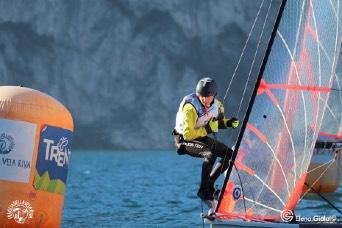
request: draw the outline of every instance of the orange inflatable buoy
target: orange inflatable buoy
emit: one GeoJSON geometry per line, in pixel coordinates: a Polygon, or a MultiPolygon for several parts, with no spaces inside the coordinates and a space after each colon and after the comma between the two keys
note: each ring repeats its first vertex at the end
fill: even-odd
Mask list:
{"type": "Polygon", "coordinates": [[[68,168],[70,160],[72,136],[73,136],[73,121],[70,112],[59,102],[55,99],[39,91],[28,88],[12,86],[0,86],[0,227],[59,227],[61,222],[68,168]]]}

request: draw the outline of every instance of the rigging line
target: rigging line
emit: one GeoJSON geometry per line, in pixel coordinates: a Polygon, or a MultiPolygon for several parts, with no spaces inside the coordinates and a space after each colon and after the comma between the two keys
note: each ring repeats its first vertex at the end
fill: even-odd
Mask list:
{"type": "MultiPolygon", "coordinates": [[[[338,78],[338,74],[337,76],[336,71],[335,69],[335,76],[337,80],[336,81],[337,84],[339,89],[342,88],[340,86],[340,82],[338,78]]],[[[342,103],[342,95],[340,92],[339,95],[341,103],[342,103]]],[[[339,9],[339,3],[338,1],[337,6],[339,9]]],[[[337,22],[340,22],[338,20],[337,18],[337,22]]],[[[339,54],[337,58],[339,59],[339,54]]],[[[337,29],[338,31],[338,26],[337,29]]],[[[341,46],[340,49],[341,51],[341,46]]],[[[335,50],[336,52],[336,47],[335,50]]],[[[341,38],[340,39],[341,41],[341,38]]],[[[337,61],[338,63],[338,60],[337,61]]]]}
{"type": "MultiPolygon", "coordinates": [[[[336,32],[335,49],[334,61],[333,65],[337,65],[338,63],[339,55],[337,56],[336,54],[337,50],[337,46],[339,46],[340,51],[341,49],[341,44],[338,45],[337,43],[340,41],[341,43],[341,37],[339,41],[338,42],[337,37],[340,32],[338,24],[339,24],[339,17],[337,17],[337,13],[334,11],[336,16],[336,22],[337,20],[336,27],[336,32]],[[336,59],[337,57],[337,61],[336,59]]],[[[336,78],[336,82],[339,89],[341,89],[338,76],[336,73],[336,66],[332,66],[335,70],[334,74],[334,78],[336,78]]],[[[340,93],[339,92],[340,102],[342,102],[342,94],[340,93]]],[[[337,3],[337,7],[339,11],[340,6],[338,1],[337,3]]],[[[331,0],[330,3],[332,7],[333,10],[335,9],[332,4],[331,0]]],[[[340,91],[342,90],[338,90],[336,91],[340,91]]]]}
{"type": "MultiPolygon", "coordinates": [[[[254,196],[256,195],[254,195],[252,190],[251,192],[253,199],[253,200],[258,199],[259,199],[259,198],[263,191],[265,186],[263,185],[261,189],[260,189],[257,197],[254,196]]],[[[269,166],[268,169],[267,174],[265,179],[267,180],[272,172],[271,173],[272,169],[272,166],[269,166]]]]}
{"type": "MultiPolygon", "coordinates": [[[[296,154],[294,145],[293,138],[288,125],[286,121],[286,119],[284,113],[282,109],[279,105],[279,103],[275,97],[274,98],[275,101],[273,101],[274,104],[282,117],[283,121],[284,124],[287,132],[288,133],[291,144],[293,155],[294,173],[294,185],[292,186],[295,186],[297,174],[296,173],[296,169],[297,165],[296,163],[295,156],[296,154]]],[[[275,96],[269,91],[271,90],[266,89],[266,94],[268,94],[271,100],[273,100],[272,96],[275,96]]],[[[304,104],[304,113],[306,113],[305,106],[304,104]]],[[[288,190],[289,196],[290,194],[288,190]]],[[[285,175],[284,178],[286,179],[285,175]]],[[[290,52],[289,55],[291,55],[290,52]]],[[[304,145],[306,145],[305,142],[304,145]]],[[[280,34],[279,32],[278,34],[280,34]]],[[[304,103],[305,105],[305,102],[304,103]]],[[[305,149],[305,146],[304,147],[305,149]]]]}
{"type": "Polygon", "coordinates": [[[266,208],[277,212],[282,212],[282,211],[272,207],[266,205],[251,199],[250,199],[246,197],[245,198],[246,200],[253,203],[266,208]]]}
{"type": "MultiPolygon", "coordinates": [[[[335,114],[333,112],[330,106],[329,105],[329,100],[327,100],[326,109],[330,112],[333,117],[333,118],[337,123],[337,125],[339,125],[338,122],[339,123],[337,118],[335,114]]],[[[338,88],[340,88],[340,86],[338,78],[336,72],[334,77],[337,79],[336,81],[338,88]]],[[[339,89],[331,88],[332,91],[336,91],[341,92],[342,90],[340,89],[339,89]]],[[[305,159],[305,156],[303,156],[301,166],[302,167],[303,167],[303,163],[305,159]]],[[[339,93],[340,100],[342,103],[342,97],[341,93],[339,93]]],[[[324,103],[324,99],[320,97],[319,96],[319,100],[323,101],[324,103]]],[[[301,172],[302,172],[302,168],[301,167],[301,172]]],[[[326,114],[327,113],[323,114],[326,115],[326,114]]],[[[324,120],[324,117],[323,118],[324,120]]]]}
{"type": "Polygon", "coordinates": [[[239,68],[240,64],[241,61],[245,51],[250,38],[254,29],[255,25],[257,21],[263,5],[265,0],[263,0],[260,5],[259,9],[255,18],[251,29],[249,33],[246,41],[241,54],[239,58],[238,62],[235,68],[231,79],[227,88],[224,96],[223,101],[224,102],[230,89],[232,82],[234,79],[236,75],[237,69],[239,68]]]}
{"type": "Polygon", "coordinates": [[[334,162],[335,161],[336,161],[334,157],[333,159],[332,159],[327,162],[323,163],[323,164],[316,167],[306,172],[308,173],[308,174],[326,165],[330,165],[329,164],[334,162]]]}
{"type": "MultiPolygon", "coordinates": [[[[297,54],[298,45],[297,47],[299,41],[299,37],[301,33],[302,22],[305,8],[305,1],[303,1],[301,7],[299,20],[296,33],[295,44],[293,48],[293,51],[291,52],[288,45],[281,32],[277,31],[278,34],[280,38],[285,46],[288,53],[293,63],[294,68],[296,77],[300,85],[302,85],[299,74],[298,70],[297,65],[294,58],[297,54]]],[[[307,125],[307,119],[306,102],[304,96],[304,91],[301,91],[301,96],[303,104],[304,114],[304,126],[308,126],[307,125]]],[[[305,127],[305,132],[303,150],[303,151],[305,155],[305,151],[307,142],[307,128],[305,127]]],[[[290,136],[291,142],[292,144],[293,142],[292,135],[290,136]]],[[[302,160],[301,165],[304,164],[302,160]]],[[[295,178],[293,179],[296,179],[296,175],[295,178]]],[[[286,118],[285,121],[286,123],[286,118]]],[[[295,150],[294,153],[295,155],[295,150]]]]}
{"type": "MultiPolygon", "coordinates": [[[[265,29],[266,22],[267,22],[271,6],[273,1],[271,0],[269,4],[265,18],[263,23],[262,30],[260,34],[257,46],[254,53],[253,60],[251,64],[247,79],[245,84],[242,96],[242,98],[240,101],[240,102],[236,116],[239,116],[241,110],[242,104],[244,99],[248,84],[249,84],[250,78],[255,62],[256,58],[261,42],[265,29]]],[[[233,163],[234,166],[236,170],[236,167],[234,163],[233,163]]],[[[245,200],[244,202],[244,207],[245,205],[245,200]]],[[[246,207],[245,209],[245,214],[246,212],[246,207]]],[[[238,171],[237,174],[239,175],[238,171]]],[[[240,182],[241,184],[241,179],[240,182]]],[[[286,177],[285,178],[286,180],[286,177]]],[[[286,181],[287,183],[287,180],[286,181]]]]}
{"type": "Polygon", "coordinates": [[[241,178],[240,179],[240,175],[236,166],[234,162],[233,166],[234,165],[236,171],[240,182],[242,193],[243,203],[245,212],[245,216],[247,216],[247,211],[245,201],[245,197],[244,190],[241,178]]]}
{"type": "Polygon", "coordinates": [[[340,210],[326,198],[312,187],[313,186],[309,186],[307,183],[303,183],[308,187],[315,193],[319,196],[325,201],[338,212],[341,214],[342,214],[342,211],[340,210]]]}
{"type": "MultiPolygon", "coordinates": [[[[232,156],[229,161],[229,166],[228,166],[222,189],[224,190],[226,188],[232,169],[232,163],[234,163],[241,143],[243,137],[245,132],[248,121],[249,118],[251,113],[253,104],[254,104],[257,93],[257,88],[259,87],[262,76],[272,48],[276,34],[277,29],[279,28],[280,20],[284,11],[287,0],[282,0],[274,26],[270,37],[268,46],[265,53],[261,67],[258,74],[258,78],[254,88],[253,93],[251,97],[242,125],[240,129],[239,136],[236,142],[236,143],[232,156]]],[[[215,209],[216,213],[220,207],[222,199],[224,194],[220,194],[218,202],[215,209]]]]}
{"type": "MultiPolygon", "coordinates": [[[[330,163],[326,168],[318,177],[312,184],[313,187],[317,182],[324,174],[331,166],[333,163],[330,163]]],[[[307,189],[301,197],[301,199],[309,192],[309,188],[308,191],[307,189]]],[[[335,160],[337,155],[337,153],[334,158],[335,160]]]]}
{"type": "MultiPolygon", "coordinates": [[[[319,41],[317,41],[318,44],[320,48],[323,52],[325,57],[326,57],[327,61],[332,64],[333,63],[330,57],[329,56],[329,55],[326,49],[323,44],[319,41]]],[[[337,51],[336,53],[338,53],[337,51]]],[[[334,54],[333,52],[332,54],[334,54]]]]}
{"type": "Polygon", "coordinates": [[[257,175],[255,174],[254,176],[267,188],[272,192],[275,197],[279,199],[280,203],[281,202],[284,207],[285,205],[285,203],[284,202],[276,192],[267,184],[257,175]]]}
{"type": "Polygon", "coordinates": [[[302,22],[304,13],[305,5],[305,1],[302,1],[302,7],[301,5],[300,15],[297,28],[296,34],[295,43],[293,47],[293,54],[291,55],[296,56],[297,52],[297,47],[299,40],[299,36],[301,33],[300,34],[302,22]]]}
{"type": "MultiPolygon", "coordinates": [[[[332,5],[330,1],[330,5],[332,6],[332,11],[334,12],[336,19],[336,34],[335,51],[332,53],[339,53],[336,49],[336,47],[338,43],[337,39],[338,35],[339,27],[338,28],[339,20],[338,22],[339,18],[337,16],[335,9],[332,5]]],[[[333,67],[334,63],[333,61],[335,61],[335,54],[334,56],[334,60],[332,61],[329,56],[325,48],[321,42],[319,41],[321,40],[317,40],[317,42],[319,46],[322,50],[329,62],[330,63],[331,63],[333,67]]],[[[339,1],[337,4],[338,10],[339,8],[339,1]]]]}
{"type": "MultiPolygon", "coordinates": [[[[321,41],[317,41],[318,45],[319,45],[320,49],[322,49],[323,52],[325,57],[326,57],[327,61],[329,61],[329,64],[333,64],[333,60],[330,57],[328,53],[328,52],[324,46],[321,41]]],[[[336,45],[338,44],[335,44],[335,51],[331,54],[335,55],[333,54],[341,54],[340,52],[336,51],[336,45]]],[[[338,29],[337,27],[336,33],[338,33],[338,29]]]]}
{"type": "MultiPolygon", "coordinates": [[[[259,194],[258,199],[260,195],[263,190],[264,186],[265,187],[275,195],[284,206],[285,206],[285,203],[284,202],[276,192],[274,192],[274,190],[267,184],[256,174],[251,174],[247,172],[247,173],[253,177],[254,177],[262,183],[262,187],[259,194]]],[[[237,172],[241,184],[242,186],[242,181],[241,181],[239,173],[237,172]]],[[[250,192],[252,195],[255,200],[254,194],[253,196],[253,192],[254,191],[250,192]]],[[[235,163],[233,163],[234,166],[236,170],[237,171],[237,166],[236,168],[235,163]]],[[[246,170],[242,170],[245,171],[246,173],[246,170]]],[[[243,189],[242,190],[243,192],[243,189]]]]}
{"type": "MultiPolygon", "coordinates": [[[[336,70],[336,69],[338,62],[339,56],[337,57],[336,53],[338,53],[337,49],[341,50],[341,38],[342,40],[341,35],[339,40],[337,39],[339,33],[340,35],[340,27],[337,25],[341,24],[339,23],[339,19],[337,16],[336,30],[335,47],[334,57],[333,64],[332,68],[336,70]]],[[[338,0],[337,5],[337,9],[339,12],[340,5],[338,0]]]]}
{"type": "MultiPolygon", "coordinates": [[[[325,56],[329,62],[330,63],[333,65],[333,61],[329,56],[327,51],[323,44],[318,40],[317,41],[317,42],[319,46],[322,50],[325,56]]],[[[338,42],[337,39],[339,30],[338,23],[339,25],[338,20],[337,18],[336,29],[335,51],[334,50],[333,54],[338,54],[336,53],[342,54],[342,52],[336,50],[336,46],[338,46],[338,42]]],[[[339,8],[339,3],[338,6],[339,8]]],[[[335,60],[335,57],[334,58],[335,60]]]]}
{"type": "MultiPolygon", "coordinates": [[[[319,85],[321,85],[321,78],[322,74],[321,69],[321,60],[320,43],[319,36],[317,26],[315,14],[313,5],[311,0],[309,0],[309,9],[312,14],[311,14],[315,28],[315,34],[317,47],[318,57],[318,67],[319,81],[319,85]]],[[[317,124],[321,125],[323,117],[323,114],[322,117],[320,118],[320,122],[318,122],[319,120],[319,114],[318,116],[319,111],[317,111],[315,118],[315,127],[317,124]]],[[[317,101],[318,100],[319,100],[321,95],[319,92],[317,101]]],[[[317,110],[320,110],[320,103],[318,103],[318,107],[317,110]]],[[[325,108],[327,103],[327,98],[326,101],[323,108],[325,108]]],[[[314,141],[313,140],[311,147],[310,148],[314,147],[313,146],[314,141]]],[[[332,79],[330,76],[330,82],[331,80],[332,79]]],[[[303,156],[303,159],[304,159],[305,156],[303,156]]],[[[309,20],[310,18],[306,19],[309,20]]],[[[329,84],[330,85],[332,83],[329,83],[329,84]]],[[[306,137],[304,138],[306,139],[306,137]]],[[[306,142],[306,140],[304,141],[306,142]]],[[[303,164],[303,160],[302,161],[303,164]]],[[[324,54],[324,51],[323,52],[324,54]]],[[[305,150],[305,147],[304,148],[305,150]]]]}
{"type": "MultiPolygon", "coordinates": [[[[338,118],[337,117],[333,111],[331,106],[330,108],[329,101],[328,104],[326,108],[329,112],[333,118],[333,119],[336,123],[338,127],[340,125],[339,122],[338,118]]],[[[324,114],[325,116],[327,112],[325,112],[324,114]]]]}
{"type": "MultiPolygon", "coordinates": [[[[336,80],[333,80],[336,82],[337,86],[339,89],[338,90],[334,89],[332,90],[340,92],[342,91],[341,89],[340,82],[338,75],[335,73],[335,76],[334,76],[336,80]]],[[[340,100],[340,104],[342,104],[342,93],[338,93],[340,99],[338,100],[340,100]]]]}
{"type": "Polygon", "coordinates": [[[262,30],[260,34],[258,42],[254,55],[253,60],[251,64],[249,74],[248,72],[248,77],[245,84],[244,90],[242,96],[242,100],[241,98],[239,106],[236,116],[239,116],[244,98],[247,89],[248,83],[249,85],[250,78],[255,62],[256,58],[262,38],[264,33],[265,27],[268,17],[270,9],[272,4],[272,0],[271,0],[268,8],[267,11],[263,25],[262,30]]]}
{"type": "MultiPolygon", "coordinates": [[[[322,79],[321,59],[321,52],[319,44],[320,42],[319,34],[318,29],[315,13],[314,7],[312,1],[313,0],[309,0],[310,6],[312,12],[312,16],[315,28],[316,34],[316,39],[318,58],[318,67],[319,81],[319,85],[320,87],[322,83],[321,79],[322,79]]],[[[336,50],[336,46],[335,44],[335,48],[336,50]]],[[[320,98],[320,94],[319,92],[319,96],[320,98]]],[[[333,64],[334,66],[334,63],[333,64]]]]}
{"type": "MultiPolygon", "coordinates": [[[[336,72],[336,68],[338,56],[337,58],[336,54],[337,50],[337,46],[339,46],[339,48],[341,48],[340,43],[339,41],[338,43],[339,26],[338,27],[339,18],[338,18],[336,13],[335,12],[337,22],[336,25],[336,30],[335,47],[335,51],[333,56],[332,69],[331,68],[332,72],[333,75],[331,75],[329,83],[331,85],[333,84],[334,78],[338,79],[336,81],[339,88],[340,89],[339,81],[337,75],[335,71],[334,73],[334,68],[336,72]]],[[[328,106],[329,109],[328,100],[328,98],[325,105],[325,109],[328,106]]],[[[334,8],[330,0],[330,3],[334,12],[334,8]]],[[[339,9],[339,3],[338,1],[337,5],[338,11],[339,9]]],[[[332,114],[334,117],[336,116],[332,113],[332,114]]],[[[322,122],[323,120],[323,116],[321,120],[322,122]]],[[[340,96],[341,99],[341,94],[339,94],[340,96]]],[[[317,35],[318,37],[318,32],[317,35]]],[[[340,39],[341,41],[341,38],[340,39]]],[[[337,156],[337,153],[336,154],[337,156]]],[[[336,156],[335,157],[336,159],[336,156]]]]}
{"type": "MultiPolygon", "coordinates": [[[[319,45],[320,41],[317,23],[315,13],[314,7],[312,1],[313,0],[309,0],[309,10],[311,10],[314,27],[315,35],[316,36],[318,64],[318,77],[319,81],[318,85],[321,86],[322,86],[322,78],[321,59],[321,54],[320,47],[319,45]]],[[[318,133],[318,129],[320,129],[323,119],[324,114],[319,117],[319,115],[321,108],[320,106],[321,102],[319,102],[320,96],[321,98],[321,93],[318,93],[318,97],[317,102],[318,104],[317,109],[317,113],[315,113],[315,119],[314,126],[315,126],[319,125],[317,129],[317,135],[318,133]]],[[[325,98],[325,103],[323,107],[323,111],[326,108],[328,100],[329,99],[325,98]]],[[[312,140],[312,144],[311,146],[312,150],[314,148],[314,144],[316,140],[312,140]]],[[[330,76],[329,85],[331,85],[332,75],[330,76]]],[[[335,44],[335,48],[336,50],[336,46],[335,44]]],[[[314,134],[314,135],[318,136],[315,134],[314,134]]]]}
{"type": "MultiPolygon", "coordinates": [[[[321,117],[320,123],[318,127],[317,128],[317,132],[314,134],[313,135],[312,139],[315,138],[315,140],[312,140],[311,149],[310,151],[313,151],[315,146],[315,144],[319,134],[319,128],[320,130],[322,125],[324,114],[323,112],[323,115],[321,117]]],[[[323,109],[327,109],[326,108],[328,105],[328,99],[325,99],[325,103],[324,104],[323,109]]],[[[322,173],[319,178],[323,175],[322,173]]],[[[332,163],[328,166],[330,167],[332,163]]],[[[326,170],[323,172],[326,172],[327,168],[326,170]]],[[[319,96],[318,101],[320,98],[319,96]]],[[[318,180],[319,179],[315,180],[318,181],[318,180]]],[[[317,116],[316,119],[317,121],[317,116]]],[[[318,114],[317,115],[318,117],[318,114]]],[[[336,159],[336,156],[335,157],[336,159]]]]}
{"type": "Polygon", "coordinates": [[[334,6],[333,5],[332,1],[330,0],[329,1],[329,2],[331,6],[333,13],[334,11],[334,17],[335,15],[337,22],[338,20],[338,16],[334,6]]]}
{"type": "MultiPolygon", "coordinates": [[[[223,169],[225,164],[227,163],[228,147],[227,146],[224,157],[223,162],[221,165],[221,168],[220,173],[223,173],[224,170],[223,169]]],[[[221,198],[221,194],[225,193],[224,192],[224,190],[222,187],[219,193],[219,197],[217,198],[221,198]]],[[[229,166],[231,161],[231,160],[228,161],[229,162],[229,166]]],[[[231,155],[232,156],[234,154],[231,154],[231,155]]],[[[216,136],[215,139],[216,141],[216,136]]],[[[233,153],[235,152],[231,152],[233,153]]]]}
{"type": "MultiPolygon", "coordinates": [[[[338,25],[339,19],[337,16],[337,14],[334,7],[333,6],[331,0],[330,2],[331,7],[332,5],[332,10],[334,11],[336,18],[337,23],[336,24],[336,31],[335,48],[335,53],[333,57],[332,72],[335,68],[335,72],[332,73],[334,74],[331,85],[333,85],[333,82],[335,81],[339,89],[332,89],[332,90],[340,92],[341,91],[340,88],[341,88],[340,85],[338,76],[336,73],[336,66],[338,63],[339,56],[336,55],[338,45],[341,50],[341,46],[337,44],[338,42],[337,37],[339,33],[339,29],[338,25]],[[334,80],[335,78],[337,80],[334,80]]],[[[337,122],[338,122],[337,118],[328,105],[328,108],[331,113],[337,122]]],[[[341,93],[339,93],[340,102],[341,104],[342,100],[341,93]]],[[[337,8],[339,9],[339,1],[337,4],[337,8]]]]}
{"type": "Polygon", "coordinates": [[[258,138],[264,142],[272,153],[273,156],[275,161],[276,161],[279,166],[285,181],[287,187],[288,195],[290,195],[289,185],[284,171],[283,167],[281,163],[275,154],[275,152],[271,145],[268,142],[268,141],[264,135],[257,129],[251,124],[248,124],[247,122],[247,128],[252,131],[252,132],[258,136],[258,138]]]}
{"type": "Polygon", "coordinates": [[[201,211],[202,217],[201,215],[202,223],[202,227],[204,228],[205,227],[204,224],[204,217],[203,210],[204,212],[203,207],[203,203],[201,199],[201,211]]]}
{"type": "MultiPolygon", "coordinates": [[[[294,185],[293,185],[294,187],[296,182],[297,176],[297,171],[296,173],[297,165],[295,157],[296,153],[294,144],[292,135],[290,131],[289,127],[286,121],[286,119],[283,112],[282,111],[282,110],[278,104],[277,106],[280,112],[284,122],[284,124],[289,135],[290,140],[293,154],[294,174],[294,185]]],[[[286,177],[285,178],[286,180],[286,177]]],[[[289,191],[288,192],[289,194],[289,191]]]]}

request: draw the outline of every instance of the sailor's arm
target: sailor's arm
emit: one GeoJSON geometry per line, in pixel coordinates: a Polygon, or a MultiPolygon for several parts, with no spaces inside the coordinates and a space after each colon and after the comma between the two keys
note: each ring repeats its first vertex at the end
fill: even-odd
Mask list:
{"type": "Polygon", "coordinates": [[[195,129],[196,121],[198,117],[197,113],[195,109],[192,105],[188,103],[189,104],[185,104],[182,110],[183,112],[184,121],[183,126],[183,136],[184,140],[189,141],[195,139],[199,137],[203,137],[207,135],[207,132],[204,127],[196,128],[195,129]]]}
{"type": "Polygon", "coordinates": [[[217,98],[215,101],[218,106],[219,110],[218,118],[218,123],[219,129],[234,128],[235,128],[239,125],[239,121],[235,118],[234,117],[230,119],[226,117],[225,118],[224,111],[224,107],[222,103],[217,98]]]}

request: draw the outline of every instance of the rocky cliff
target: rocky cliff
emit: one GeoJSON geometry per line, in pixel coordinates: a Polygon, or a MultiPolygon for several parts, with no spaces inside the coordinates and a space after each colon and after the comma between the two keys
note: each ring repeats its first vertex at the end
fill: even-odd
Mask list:
{"type": "MultiPolygon", "coordinates": [[[[202,76],[211,76],[219,82],[219,97],[222,98],[226,90],[231,76],[237,63],[262,0],[216,0],[212,1],[184,0],[120,0],[114,1],[94,0],[43,0],[31,1],[13,0],[0,2],[0,84],[5,85],[21,85],[42,91],[56,98],[68,107],[73,115],[75,123],[75,133],[74,148],[102,148],[159,149],[172,147],[171,133],[179,103],[184,95],[194,91],[195,84],[202,76]]],[[[241,98],[239,94],[243,89],[252,58],[246,58],[242,62],[226,103],[227,116],[234,115],[241,98]]],[[[258,37],[253,35],[248,51],[252,53],[258,37]]],[[[261,15],[265,15],[267,7],[263,7],[261,15]]],[[[261,47],[267,47],[264,42],[261,47]]],[[[277,8],[276,3],[272,8],[277,8]]]]}

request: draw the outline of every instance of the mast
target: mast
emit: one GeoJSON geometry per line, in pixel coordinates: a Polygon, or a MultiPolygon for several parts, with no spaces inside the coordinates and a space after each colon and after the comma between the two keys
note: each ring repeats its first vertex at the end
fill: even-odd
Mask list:
{"type": "Polygon", "coordinates": [[[262,77],[271,51],[274,40],[275,39],[280,22],[282,16],[284,11],[287,0],[282,0],[282,1],[276,21],[273,29],[271,35],[269,43],[265,53],[265,56],[258,74],[257,81],[254,88],[244,120],[239,134],[237,142],[235,146],[234,151],[227,170],[227,174],[225,178],[224,183],[221,190],[217,206],[216,205],[215,212],[216,212],[220,205],[222,200],[223,194],[230,176],[237,155],[246,127],[253,106],[262,77]]]}

